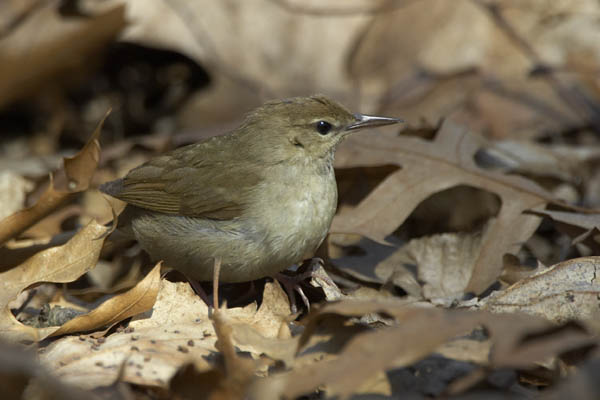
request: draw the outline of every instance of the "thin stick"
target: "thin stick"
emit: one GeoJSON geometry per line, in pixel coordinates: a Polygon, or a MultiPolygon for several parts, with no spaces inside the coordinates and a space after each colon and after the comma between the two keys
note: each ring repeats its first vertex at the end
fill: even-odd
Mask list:
{"type": "Polygon", "coordinates": [[[215,258],[213,272],[213,308],[216,310],[220,309],[219,308],[218,295],[219,277],[221,264],[221,258],[215,258]]]}

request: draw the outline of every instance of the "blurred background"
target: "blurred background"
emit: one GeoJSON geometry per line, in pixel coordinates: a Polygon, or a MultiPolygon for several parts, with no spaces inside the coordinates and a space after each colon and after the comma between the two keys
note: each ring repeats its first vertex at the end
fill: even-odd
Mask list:
{"type": "Polygon", "coordinates": [[[135,135],[168,134],[178,144],[218,132],[237,121],[245,112],[268,99],[322,93],[338,99],[352,109],[402,116],[414,127],[424,123],[435,125],[443,118],[455,116],[481,134],[494,139],[548,140],[594,140],[600,127],[598,100],[598,80],[600,4],[592,0],[390,0],[289,0],[211,1],[75,0],[63,1],[5,0],[0,6],[0,127],[3,138],[27,136],[32,153],[51,154],[57,146],[80,146],[109,107],[114,109],[102,138],[104,144],[135,135]]]}

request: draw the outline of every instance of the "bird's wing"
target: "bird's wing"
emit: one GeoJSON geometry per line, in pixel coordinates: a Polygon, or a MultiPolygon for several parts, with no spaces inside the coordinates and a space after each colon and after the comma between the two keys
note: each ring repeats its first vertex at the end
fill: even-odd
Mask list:
{"type": "Polygon", "coordinates": [[[129,172],[124,178],[101,185],[101,191],[137,207],[163,213],[224,220],[237,217],[244,211],[251,191],[255,190],[260,178],[258,174],[252,173],[255,168],[248,168],[249,164],[241,163],[237,160],[226,157],[215,157],[214,149],[199,144],[184,147],[166,155],[155,158],[129,172]]]}

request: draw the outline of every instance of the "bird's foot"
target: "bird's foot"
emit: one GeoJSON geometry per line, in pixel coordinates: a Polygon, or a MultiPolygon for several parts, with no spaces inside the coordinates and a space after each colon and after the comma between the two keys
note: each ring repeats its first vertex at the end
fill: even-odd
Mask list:
{"type": "Polygon", "coordinates": [[[301,286],[301,281],[304,280],[294,276],[290,276],[282,273],[277,273],[275,277],[279,282],[282,286],[288,296],[290,303],[290,307],[292,314],[298,313],[298,308],[296,303],[295,292],[299,294],[307,308],[310,309],[310,303],[303,290],[301,286]]]}
{"type": "Polygon", "coordinates": [[[322,268],[323,260],[319,258],[312,258],[303,264],[299,269],[300,272],[296,275],[292,276],[282,273],[276,274],[275,278],[280,282],[284,289],[290,300],[290,304],[291,312],[294,313],[298,312],[298,308],[296,303],[295,292],[299,294],[308,311],[310,311],[310,303],[301,285],[304,280],[308,278],[312,278],[314,273],[322,268]]]}

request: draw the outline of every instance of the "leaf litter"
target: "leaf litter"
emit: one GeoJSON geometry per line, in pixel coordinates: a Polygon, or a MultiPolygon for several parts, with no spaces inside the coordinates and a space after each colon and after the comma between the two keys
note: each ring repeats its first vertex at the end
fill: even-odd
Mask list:
{"type": "MultiPolygon", "coordinates": [[[[233,10],[228,4],[204,2],[197,8],[181,2],[140,3],[120,0],[103,3],[77,2],[76,13],[50,4],[6,13],[13,23],[4,24],[0,48],[7,79],[0,105],[37,98],[35,121],[45,132],[32,134],[21,164],[1,161],[11,194],[3,202],[8,215],[0,226],[2,248],[0,337],[3,354],[14,354],[27,345],[34,359],[1,358],[0,378],[17,396],[35,393],[63,398],[108,397],[237,399],[242,398],[485,398],[559,398],[576,389],[581,398],[597,398],[598,383],[589,379],[598,361],[598,198],[597,106],[600,90],[588,71],[596,71],[593,40],[599,33],[580,10],[600,11],[592,1],[570,6],[541,0],[489,2],[462,0],[451,6],[438,0],[405,3],[354,1],[303,2],[260,0],[233,10]],[[221,296],[228,305],[213,309],[174,274],[165,275],[132,243],[115,243],[99,220],[111,214],[94,188],[163,150],[236,125],[242,111],[268,98],[327,91],[359,111],[403,116],[410,124],[400,132],[390,130],[351,138],[336,154],[341,203],[328,241],[318,253],[324,260],[301,285],[312,306],[292,315],[288,298],[277,282],[269,279],[247,284],[221,286],[221,296]],[[44,57],[50,51],[68,49],[74,36],[87,38],[71,54],[81,59],[108,51],[111,68],[69,63],[70,57],[44,57]],[[212,87],[189,93],[189,102],[176,102],[187,90],[190,62],[204,66],[212,79],[212,87]],[[60,160],[55,151],[75,141],[83,148],[46,182],[41,182],[46,159],[60,160]],[[76,71],[89,79],[91,95],[73,94],[64,71],[76,71]],[[150,62],[158,48],[189,57],[167,66],[150,62]],[[29,325],[28,314],[40,318],[64,311],[52,326],[29,325]],[[134,49],[145,55],[132,64],[119,57],[118,46],[129,46],[128,58],[134,49]],[[101,121],[91,138],[84,144],[81,121],[101,121]],[[44,41],[35,40],[32,30],[42,20],[52,27],[44,41]],[[132,137],[126,132],[140,127],[149,127],[150,136],[132,137]],[[103,114],[110,104],[121,104],[103,126],[103,114]],[[276,37],[287,46],[264,47],[276,37]],[[27,64],[18,48],[30,48],[27,64]],[[466,20],[478,35],[462,29],[466,20]],[[158,27],[153,20],[158,15],[166,17],[158,27]],[[100,140],[110,150],[100,155],[100,140]],[[242,34],[231,36],[232,23],[242,34]]],[[[2,143],[0,153],[5,156],[17,147],[2,143]]]]}
{"type": "Polygon", "coordinates": [[[417,205],[433,193],[459,185],[467,185],[481,188],[499,195],[502,203],[497,217],[491,222],[483,236],[466,292],[480,293],[496,280],[502,269],[502,254],[519,251],[519,243],[526,241],[533,233],[539,224],[539,218],[523,215],[524,211],[541,208],[551,201],[552,196],[532,181],[516,176],[509,176],[481,169],[475,163],[473,156],[480,146],[475,136],[455,123],[447,121],[440,129],[433,143],[409,137],[394,138],[381,135],[366,141],[359,138],[352,140],[352,148],[342,155],[343,159],[337,164],[341,167],[366,166],[388,164],[398,164],[403,168],[390,175],[354,209],[338,215],[332,225],[332,232],[356,233],[382,242],[399,227],[417,205]],[[503,234],[509,225],[516,235],[508,236],[503,234]],[[397,211],[389,213],[389,206],[395,206],[397,211]],[[401,195],[402,202],[393,201],[401,195]],[[369,147],[369,152],[358,151],[369,147]],[[438,171],[433,176],[430,171],[438,171]]]}

